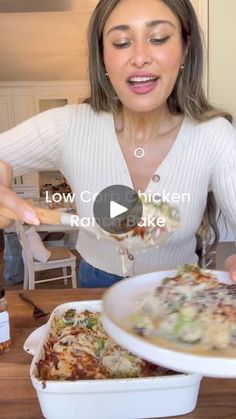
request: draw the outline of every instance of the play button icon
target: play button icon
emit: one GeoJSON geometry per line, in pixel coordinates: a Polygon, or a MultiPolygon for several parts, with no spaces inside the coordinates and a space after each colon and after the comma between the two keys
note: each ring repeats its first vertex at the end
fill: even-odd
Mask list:
{"type": "Polygon", "coordinates": [[[131,188],[121,185],[114,185],[106,188],[101,191],[96,198],[93,209],[95,219],[99,226],[106,231],[113,234],[121,234],[126,233],[134,228],[140,221],[143,212],[142,203],[137,193],[131,188]]]}
{"type": "Polygon", "coordinates": [[[110,217],[111,219],[120,215],[128,211],[128,208],[124,206],[117,203],[118,202],[111,201],[110,204],[110,217]]]}

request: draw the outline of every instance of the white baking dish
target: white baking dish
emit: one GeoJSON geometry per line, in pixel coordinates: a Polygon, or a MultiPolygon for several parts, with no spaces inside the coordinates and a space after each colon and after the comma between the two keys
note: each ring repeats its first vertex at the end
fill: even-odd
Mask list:
{"type": "Polygon", "coordinates": [[[196,405],[201,377],[195,374],[188,374],[146,378],[95,380],[71,381],[51,381],[43,382],[37,378],[37,362],[43,357],[44,351],[43,346],[47,339],[53,318],[70,308],[74,308],[81,312],[87,309],[94,312],[101,311],[101,301],[83,301],[63,304],[54,309],[47,324],[36,331],[26,341],[24,349],[34,354],[30,370],[31,380],[36,390],[44,417],[50,419],[84,419],[88,418],[97,419],[129,419],[167,417],[186,414],[194,410],[196,405]]]}

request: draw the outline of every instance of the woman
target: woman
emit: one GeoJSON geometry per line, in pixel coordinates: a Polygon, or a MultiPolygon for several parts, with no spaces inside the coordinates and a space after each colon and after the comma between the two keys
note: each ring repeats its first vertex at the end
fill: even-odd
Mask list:
{"type": "MultiPolygon", "coordinates": [[[[187,201],[183,199],[177,204],[181,212],[182,226],[160,249],[152,249],[144,254],[136,254],[135,273],[174,268],[180,263],[197,263],[195,236],[200,225],[207,204],[208,192],[213,193],[217,204],[232,227],[236,230],[236,188],[235,184],[236,136],[235,130],[227,119],[231,120],[230,115],[215,109],[207,102],[202,89],[202,46],[196,16],[189,0],[100,0],[91,19],[89,34],[91,98],[83,105],[54,109],[37,116],[0,136],[0,158],[14,166],[15,175],[27,170],[60,169],[76,194],[78,212],[80,216],[92,217],[93,200],[84,202],[79,198],[86,189],[92,196],[111,184],[122,184],[151,195],[157,193],[190,197],[187,201]]],[[[81,230],[77,247],[83,258],[80,270],[80,286],[108,286],[120,279],[122,273],[120,259],[114,246],[103,240],[97,241],[81,230]]],[[[10,208],[24,220],[37,224],[36,216],[25,204],[10,191],[11,179],[8,166],[2,164],[3,171],[0,203],[10,208]]],[[[227,268],[235,280],[236,260],[235,254],[228,261],[227,268]]],[[[217,236],[217,229],[211,200],[208,219],[217,236]]],[[[2,220],[2,225],[8,221],[2,220]]]]}

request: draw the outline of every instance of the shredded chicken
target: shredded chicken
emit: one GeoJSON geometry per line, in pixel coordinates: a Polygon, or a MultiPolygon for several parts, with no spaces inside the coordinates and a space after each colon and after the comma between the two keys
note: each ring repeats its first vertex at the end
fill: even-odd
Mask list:
{"type": "Polygon", "coordinates": [[[212,273],[202,270],[195,266],[184,265],[174,278],[165,278],[162,285],[156,288],[155,292],[146,294],[139,303],[140,309],[132,318],[133,326],[136,332],[144,336],[156,337],[160,337],[171,341],[193,345],[196,344],[201,345],[203,349],[229,349],[236,348],[236,284],[229,285],[218,282],[212,273]]]}

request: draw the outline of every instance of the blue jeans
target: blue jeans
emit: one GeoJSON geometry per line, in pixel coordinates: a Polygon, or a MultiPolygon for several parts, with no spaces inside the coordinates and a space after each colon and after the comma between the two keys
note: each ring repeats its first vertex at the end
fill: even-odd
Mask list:
{"type": "Polygon", "coordinates": [[[123,278],[117,275],[108,273],[97,268],[95,268],[89,264],[83,259],[81,259],[79,267],[79,287],[82,288],[106,288],[123,279],[123,278]]]}

